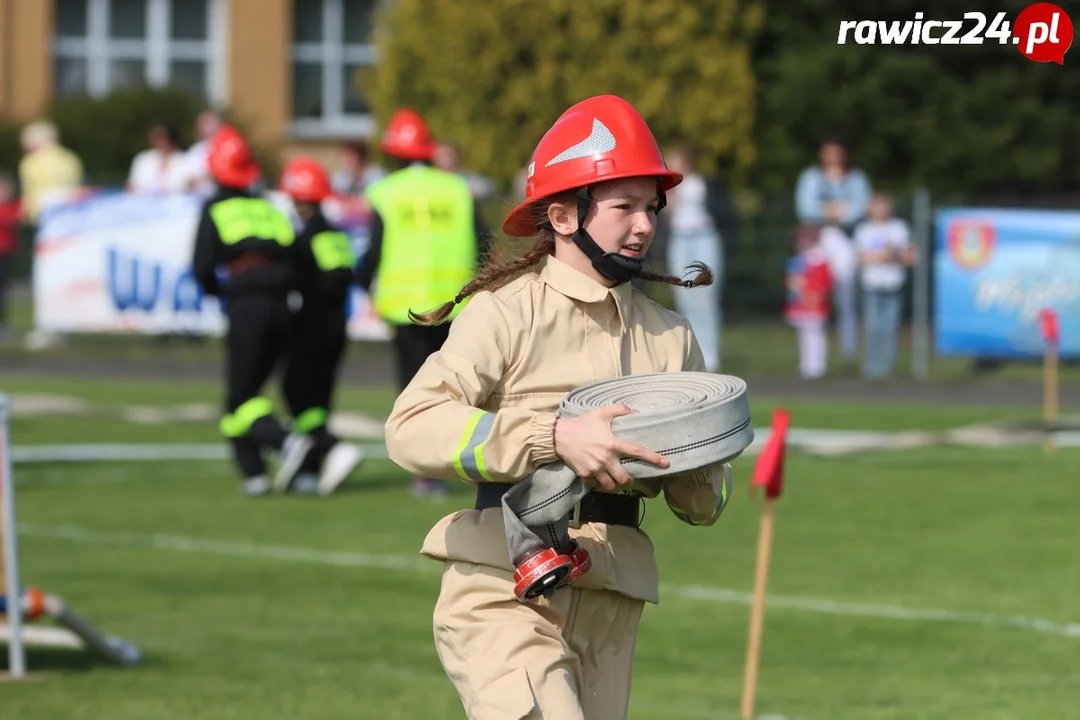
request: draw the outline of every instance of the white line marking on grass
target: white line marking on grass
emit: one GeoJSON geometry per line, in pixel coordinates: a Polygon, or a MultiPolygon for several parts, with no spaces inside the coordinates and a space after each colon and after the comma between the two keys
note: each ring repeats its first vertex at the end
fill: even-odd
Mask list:
{"type": "MultiPolygon", "coordinates": [[[[1023,629],[1063,637],[1080,638],[1080,623],[1059,623],[1039,618],[1019,616],[1007,616],[984,613],[938,609],[924,609],[862,603],[853,603],[806,597],[769,595],[767,602],[768,607],[853,617],[873,617],[898,620],[957,623],[1023,629]]],[[[721,588],[684,586],[674,587],[665,588],[679,598],[703,601],[750,605],[753,597],[750,593],[721,588]]]]}
{"type": "Polygon", "coordinates": [[[406,570],[434,573],[441,572],[436,563],[418,556],[369,554],[346,551],[338,551],[204,539],[164,534],[145,535],[132,533],[98,532],[72,526],[57,526],[18,522],[18,532],[23,535],[70,541],[91,545],[111,545],[153,548],[163,550],[224,556],[349,567],[406,570]]]}
{"type": "MultiPolygon", "coordinates": [[[[18,527],[19,535],[75,542],[80,544],[149,547],[161,550],[344,567],[402,570],[427,574],[440,574],[441,568],[437,563],[418,556],[360,553],[198,538],[173,535],[100,532],[73,526],[60,526],[21,522],[18,527]]],[[[869,617],[902,621],[955,623],[1019,629],[1067,638],[1080,638],[1080,623],[1061,623],[1040,618],[940,609],[914,608],[794,596],[768,595],[768,608],[853,617],[869,617]]],[[[751,593],[727,588],[672,585],[662,585],[661,595],[687,600],[721,604],[751,605],[751,593]]]]}
{"type": "MultiPolygon", "coordinates": [[[[231,451],[225,443],[185,444],[122,444],[102,443],[95,444],[29,445],[12,447],[12,461],[17,464],[32,463],[160,461],[183,461],[202,460],[222,461],[231,459],[231,451]]],[[[380,443],[358,443],[366,458],[377,459],[387,459],[385,444],[380,443]]]]}

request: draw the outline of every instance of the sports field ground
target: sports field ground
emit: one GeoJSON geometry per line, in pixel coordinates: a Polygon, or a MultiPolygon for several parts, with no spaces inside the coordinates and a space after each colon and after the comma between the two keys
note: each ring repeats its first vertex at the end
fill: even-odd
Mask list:
{"type": "MultiPolygon", "coordinates": [[[[472,503],[464,484],[442,506],[411,499],[406,475],[386,460],[368,460],[335,497],[244,499],[224,461],[16,465],[23,581],[62,596],[102,629],[136,643],[146,655],[143,667],[121,671],[69,650],[30,651],[31,682],[0,685],[0,717],[24,720],[428,719],[462,718],[463,711],[434,654],[430,615],[439,584],[439,565],[416,555],[424,534],[439,516],[472,503]]],[[[1080,525],[1080,449],[1045,453],[1034,446],[1010,449],[939,448],[830,457],[789,454],[786,492],[778,508],[758,707],[759,715],[802,720],[946,719],[1032,720],[1080,717],[1080,525]]],[[[631,718],[738,718],[759,510],[746,490],[753,459],[736,460],[737,494],[717,527],[684,527],[660,504],[650,504],[643,526],[654,540],[662,575],[661,605],[646,608],[638,645],[631,718]]],[[[217,403],[220,391],[213,382],[56,378],[0,375],[1,391],[18,396],[49,394],[85,400],[89,407],[72,414],[18,415],[11,424],[14,445],[73,443],[216,443],[214,422],[133,423],[118,416],[119,407],[217,403]]],[[[1036,408],[862,403],[802,400],[786,403],[797,427],[868,430],[946,429],[989,419],[1030,419],[1036,408]]],[[[394,393],[355,386],[343,389],[339,409],[385,417],[394,393]]],[[[766,428],[775,398],[753,397],[755,423],[766,428]]]]}

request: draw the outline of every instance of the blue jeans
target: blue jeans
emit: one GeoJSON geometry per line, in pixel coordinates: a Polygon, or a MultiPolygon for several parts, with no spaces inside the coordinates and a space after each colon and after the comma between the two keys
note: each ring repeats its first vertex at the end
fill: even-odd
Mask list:
{"type": "Polygon", "coordinates": [[[714,277],[713,285],[693,288],[672,287],[677,312],[687,319],[702,350],[707,371],[719,372],[721,359],[721,329],[722,317],[721,294],[723,274],[723,253],[720,236],[713,231],[687,233],[673,232],[668,244],[667,255],[668,270],[671,275],[682,276],[687,266],[696,261],[702,262],[712,270],[714,277]]]}
{"type": "Polygon", "coordinates": [[[864,332],[865,344],[863,374],[865,378],[880,379],[888,377],[891,373],[897,356],[902,304],[902,297],[900,291],[868,290],[864,291],[864,332]]]}

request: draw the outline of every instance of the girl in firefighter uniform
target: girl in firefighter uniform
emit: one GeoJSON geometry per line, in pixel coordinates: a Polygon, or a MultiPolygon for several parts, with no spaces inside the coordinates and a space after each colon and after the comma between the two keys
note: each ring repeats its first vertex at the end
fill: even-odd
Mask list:
{"type": "Polygon", "coordinates": [[[687,279],[654,274],[642,268],[666,194],[682,177],[667,169],[650,129],[630,103],[612,95],[587,99],[568,109],[541,139],[529,165],[525,199],[503,222],[507,235],[536,238],[530,250],[518,259],[488,266],[448,304],[413,318],[420,323],[437,323],[468,297],[443,347],[429,358],[399,397],[385,427],[390,459],[414,474],[472,482],[477,490],[474,508],[447,515],[429,531],[421,553],[443,564],[442,584],[434,613],[435,644],[442,664],[471,720],[538,718],[609,720],[627,716],[635,639],[644,604],[658,602],[658,577],[651,540],[640,528],[641,498],[661,495],[674,514],[689,525],[708,526],[718,521],[730,496],[730,467],[722,463],[703,473],[671,476],[650,489],[631,480],[619,461],[634,456],[664,468],[668,462],[651,448],[628,445],[611,433],[611,419],[631,411],[625,406],[602,407],[576,419],[557,418],[558,404],[571,390],[589,383],[632,374],[706,370],[702,352],[685,318],[650,301],[630,284],[635,277],[689,288],[712,282],[710,269],[695,263],[687,279]],[[569,587],[526,603],[517,599],[500,503],[501,495],[541,465],[562,460],[599,491],[587,508],[583,501],[571,537],[588,552],[592,567],[569,587]]]}

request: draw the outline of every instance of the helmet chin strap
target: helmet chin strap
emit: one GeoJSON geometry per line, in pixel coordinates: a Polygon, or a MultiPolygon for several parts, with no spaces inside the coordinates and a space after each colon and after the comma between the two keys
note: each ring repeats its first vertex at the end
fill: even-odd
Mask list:
{"type": "MultiPolygon", "coordinates": [[[[602,275],[618,284],[629,282],[640,274],[643,268],[644,258],[632,258],[616,252],[604,253],[583,227],[592,199],[589,187],[578,188],[576,193],[578,216],[578,228],[571,238],[575,244],[590,260],[594,269],[602,275]]],[[[665,205],[663,194],[661,192],[658,210],[665,205]]]]}

